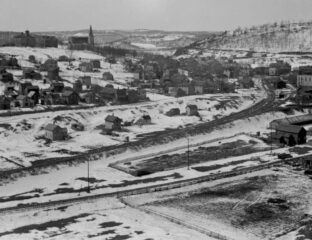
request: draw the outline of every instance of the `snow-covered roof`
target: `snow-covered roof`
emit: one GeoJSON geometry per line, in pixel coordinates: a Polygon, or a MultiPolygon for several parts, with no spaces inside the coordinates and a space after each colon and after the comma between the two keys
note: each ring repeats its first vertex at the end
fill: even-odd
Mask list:
{"type": "Polygon", "coordinates": [[[72,36],[76,37],[88,37],[90,36],[86,33],[77,33],[72,36]]]}

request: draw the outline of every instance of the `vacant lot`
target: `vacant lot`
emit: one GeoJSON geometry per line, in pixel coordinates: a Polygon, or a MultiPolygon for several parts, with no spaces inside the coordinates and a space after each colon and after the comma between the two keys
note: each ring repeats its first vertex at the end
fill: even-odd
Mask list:
{"type": "MultiPolygon", "coordinates": [[[[297,229],[304,225],[309,217],[310,206],[312,202],[311,194],[312,180],[301,171],[287,167],[282,167],[268,172],[268,174],[225,183],[208,189],[203,189],[194,193],[183,194],[169,199],[145,205],[145,207],[181,218],[188,222],[191,218],[193,223],[197,223],[203,225],[209,229],[214,230],[227,235],[240,236],[239,232],[249,234],[249,237],[239,239],[247,239],[253,236],[252,239],[269,239],[279,237],[297,229]]],[[[308,237],[309,224],[301,233],[306,231],[308,237]]]]}

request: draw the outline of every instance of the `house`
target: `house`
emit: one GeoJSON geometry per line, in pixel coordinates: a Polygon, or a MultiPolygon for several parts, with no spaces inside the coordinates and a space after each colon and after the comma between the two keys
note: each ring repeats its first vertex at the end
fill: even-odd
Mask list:
{"type": "Polygon", "coordinates": [[[44,62],[44,63],[40,65],[40,71],[47,71],[52,70],[58,68],[58,64],[56,60],[51,58],[50,58],[48,59],[44,62]]]}
{"type": "Polygon", "coordinates": [[[80,93],[79,96],[81,101],[88,104],[91,104],[96,102],[96,97],[94,93],[92,92],[82,92],[84,93],[80,93]]]}
{"type": "Polygon", "coordinates": [[[135,125],[139,125],[139,126],[151,124],[151,119],[150,115],[144,115],[142,116],[137,119],[135,119],[134,124],[135,125]]]}
{"type": "Polygon", "coordinates": [[[27,86],[24,92],[24,94],[28,96],[28,97],[34,101],[34,104],[38,104],[39,100],[39,87],[37,86],[27,86]]]}
{"type": "Polygon", "coordinates": [[[90,61],[93,66],[93,68],[101,68],[101,65],[100,60],[96,59],[92,60],[90,60],[90,61]]]}
{"type": "Polygon", "coordinates": [[[186,112],[188,116],[197,116],[198,114],[198,109],[196,105],[187,105],[186,108],[186,112]]]}
{"type": "Polygon", "coordinates": [[[306,143],[306,139],[307,131],[303,127],[295,125],[285,124],[281,124],[276,126],[274,135],[271,137],[277,141],[282,144],[286,144],[289,146],[293,146],[297,144],[302,144],[306,143]]]}
{"type": "Polygon", "coordinates": [[[116,99],[116,90],[113,88],[105,86],[101,91],[101,95],[102,94],[104,99],[112,101],[116,99]]]}
{"type": "Polygon", "coordinates": [[[82,76],[78,78],[79,82],[80,80],[82,84],[84,87],[85,85],[87,89],[90,89],[91,87],[91,77],[89,76],[82,76]]]}
{"type": "Polygon", "coordinates": [[[5,70],[1,72],[0,75],[0,81],[4,83],[13,81],[14,77],[13,79],[13,74],[11,73],[6,72],[6,70],[5,70]]]}
{"type": "Polygon", "coordinates": [[[17,96],[15,100],[11,102],[11,107],[17,107],[26,108],[26,107],[30,108],[34,107],[34,101],[27,96],[25,95],[20,95],[18,96],[17,96]]]}
{"type": "Polygon", "coordinates": [[[180,109],[178,108],[174,108],[170,109],[169,111],[167,111],[165,115],[170,116],[175,116],[180,115],[180,109]]]}
{"type": "Polygon", "coordinates": [[[77,105],[79,102],[80,98],[78,94],[74,91],[70,91],[66,90],[61,94],[63,103],[67,105],[77,105]]]}
{"type": "Polygon", "coordinates": [[[34,55],[29,55],[28,60],[30,62],[35,64],[36,63],[36,59],[34,55]]]}
{"type": "Polygon", "coordinates": [[[103,80],[108,80],[113,81],[114,79],[114,77],[112,73],[108,72],[104,72],[103,75],[103,80]]]}
{"type": "Polygon", "coordinates": [[[312,87],[312,66],[305,66],[303,67],[299,67],[299,69],[297,77],[297,87],[312,87]]]}
{"type": "Polygon", "coordinates": [[[42,77],[40,73],[34,71],[34,69],[30,68],[24,68],[23,71],[23,78],[26,79],[31,79],[38,80],[42,79],[42,77]]]}
{"type": "Polygon", "coordinates": [[[50,86],[51,93],[52,92],[57,93],[63,92],[64,88],[64,83],[60,82],[52,82],[50,86]]]}
{"type": "Polygon", "coordinates": [[[79,67],[80,71],[85,72],[93,72],[93,64],[89,62],[83,62],[79,64],[79,67]]]}
{"type": "Polygon", "coordinates": [[[3,95],[1,95],[0,98],[0,110],[7,110],[11,108],[11,104],[10,106],[11,101],[7,96],[3,95]]]}
{"type": "Polygon", "coordinates": [[[121,130],[121,125],[122,119],[119,118],[113,115],[108,115],[105,119],[105,129],[110,130],[121,130]]]}
{"type": "Polygon", "coordinates": [[[138,91],[136,90],[129,89],[127,92],[127,98],[129,103],[134,103],[139,101],[140,100],[140,96],[138,91]]]}
{"type": "Polygon", "coordinates": [[[116,100],[122,102],[127,102],[128,100],[127,89],[116,89],[116,100]]]}
{"type": "Polygon", "coordinates": [[[82,82],[78,80],[74,82],[73,86],[73,90],[78,93],[82,91],[83,87],[82,82]]]}
{"type": "Polygon", "coordinates": [[[31,87],[32,85],[32,83],[30,82],[22,82],[24,83],[19,83],[18,90],[21,95],[27,95],[26,89],[28,88],[26,87],[31,87]]]}
{"type": "Polygon", "coordinates": [[[60,126],[53,124],[49,124],[45,126],[45,138],[46,138],[52,141],[58,141],[65,140],[68,136],[67,128],[61,128],[60,126]]]}

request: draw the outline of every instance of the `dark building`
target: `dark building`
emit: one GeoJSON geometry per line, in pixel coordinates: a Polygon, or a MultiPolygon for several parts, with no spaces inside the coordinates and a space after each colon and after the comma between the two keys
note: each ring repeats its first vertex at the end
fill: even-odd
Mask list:
{"type": "Polygon", "coordinates": [[[286,144],[290,146],[293,146],[297,144],[302,144],[306,143],[306,136],[307,132],[304,127],[294,125],[286,124],[281,124],[277,126],[276,125],[274,136],[273,134],[273,138],[282,144],[286,144]]]}
{"type": "Polygon", "coordinates": [[[105,128],[108,130],[121,130],[121,125],[122,119],[121,119],[117,117],[112,115],[108,115],[105,119],[105,128]]]}
{"type": "Polygon", "coordinates": [[[90,26],[89,33],[90,34],[78,33],[70,37],[69,38],[69,44],[73,46],[76,45],[89,45],[94,46],[94,37],[93,33],[92,26],[90,26]]]}
{"type": "Polygon", "coordinates": [[[30,34],[30,32],[28,30],[24,32],[26,33],[22,33],[15,36],[14,37],[13,41],[15,46],[28,47],[44,47],[42,48],[49,47],[58,47],[58,41],[56,37],[52,36],[40,35],[36,35],[30,34]]]}

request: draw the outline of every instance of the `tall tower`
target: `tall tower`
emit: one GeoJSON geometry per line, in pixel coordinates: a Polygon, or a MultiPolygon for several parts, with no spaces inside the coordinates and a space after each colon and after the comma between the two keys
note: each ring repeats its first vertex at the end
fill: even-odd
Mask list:
{"type": "Polygon", "coordinates": [[[92,46],[94,46],[94,37],[92,27],[90,24],[89,37],[89,44],[92,46]]]}

